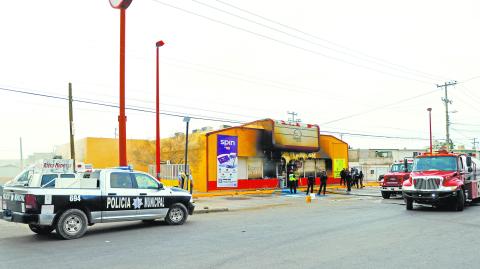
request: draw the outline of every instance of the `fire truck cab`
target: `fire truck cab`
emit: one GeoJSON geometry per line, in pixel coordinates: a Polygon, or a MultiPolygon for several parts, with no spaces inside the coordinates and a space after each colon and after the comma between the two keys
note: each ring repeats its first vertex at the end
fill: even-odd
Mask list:
{"type": "Polygon", "coordinates": [[[391,166],[389,172],[385,174],[381,183],[381,194],[384,199],[389,199],[393,195],[402,195],[402,187],[403,181],[408,179],[412,170],[413,164],[413,158],[406,158],[400,161],[395,161],[391,166]]]}
{"type": "Polygon", "coordinates": [[[479,191],[480,187],[478,166],[480,168],[480,161],[465,154],[460,154],[444,151],[440,151],[435,153],[425,153],[416,157],[413,164],[413,168],[409,178],[403,182],[402,192],[406,205],[406,210],[412,210],[414,202],[420,204],[427,204],[435,206],[447,206],[453,210],[462,211],[466,203],[475,199],[479,198],[479,191]]]}

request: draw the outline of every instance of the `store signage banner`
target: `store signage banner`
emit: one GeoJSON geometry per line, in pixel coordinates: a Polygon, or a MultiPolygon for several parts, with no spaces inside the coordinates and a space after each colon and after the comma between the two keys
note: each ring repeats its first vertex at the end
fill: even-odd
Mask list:
{"type": "Polygon", "coordinates": [[[278,149],[293,150],[298,150],[317,151],[320,149],[319,142],[319,126],[310,124],[293,123],[282,121],[275,121],[273,132],[273,146],[278,149]]]}
{"type": "Polygon", "coordinates": [[[217,138],[217,187],[238,187],[238,137],[234,136],[218,135],[217,138]]]}
{"type": "Polygon", "coordinates": [[[346,167],[345,164],[345,159],[334,159],[334,178],[340,178],[340,172],[346,167]]]}

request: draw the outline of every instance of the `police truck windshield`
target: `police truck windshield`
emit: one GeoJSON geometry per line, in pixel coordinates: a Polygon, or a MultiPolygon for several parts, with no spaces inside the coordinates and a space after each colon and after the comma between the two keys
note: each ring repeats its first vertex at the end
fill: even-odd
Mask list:
{"type": "Polygon", "coordinates": [[[431,157],[427,157],[417,158],[415,159],[414,164],[413,171],[453,171],[457,170],[457,162],[455,157],[446,156],[438,157],[433,156],[431,157]]]}
{"type": "MultiPolygon", "coordinates": [[[[398,163],[400,164],[393,164],[391,167],[390,173],[391,172],[404,172],[404,164],[402,163],[398,163]]],[[[408,163],[407,167],[409,172],[411,172],[412,171],[413,163],[408,163]]]]}

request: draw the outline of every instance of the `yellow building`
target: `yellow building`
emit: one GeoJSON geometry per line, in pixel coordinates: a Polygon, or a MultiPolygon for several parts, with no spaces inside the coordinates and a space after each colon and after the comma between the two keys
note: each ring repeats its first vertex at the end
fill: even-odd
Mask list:
{"type": "MultiPolygon", "coordinates": [[[[326,170],[329,183],[338,183],[339,171],[348,165],[348,145],[343,141],[329,135],[320,135],[320,131],[317,125],[284,122],[265,119],[239,126],[203,133],[194,133],[189,135],[189,152],[188,161],[194,181],[194,190],[203,192],[227,189],[252,189],[275,188],[285,186],[287,174],[293,171],[301,176],[300,185],[306,185],[305,177],[312,175],[316,177],[319,171],[326,170]]],[[[86,138],[76,141],[76,158],[78,162],[90,163],[96,168],[114,167],[118,165],[118,140],[109,138],[86,138]]],[[[155,164],[155,141],[147,140],[127,140],[127,161],[134,169],[149,172],[149,166],[155,164]]],[[[169,165],[180,164],[184,162],[184,156],[185,138],[184,134],[178,134],[173,137],[161,139],[161,159],[166,169],[169,165]]],[[[69,157],[69,145],[64,145],[57,148],[57,154],[69,157]]],[[[161,179],[168,185],[175,185],[177,180],[161,179]]]]}

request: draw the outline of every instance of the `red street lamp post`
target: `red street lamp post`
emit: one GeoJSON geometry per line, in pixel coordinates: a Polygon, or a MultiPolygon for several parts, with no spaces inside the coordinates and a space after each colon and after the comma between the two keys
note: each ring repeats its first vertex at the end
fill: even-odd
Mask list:
{"type": "Polygon", "coordinates": [[[159,181],[160,179],[160,114],[159,116],[160,108],[160,102],[159,81],[159,48],[164,45],[164,42],[160,40],[160,41],[156,42],[156,177],[159,181]]]}
{"type": "Polygon", "coordinates": [[[431,155],[433,151],[432,146],[432,129],[431,118],[431,114],[432,108],[428,108],[427,111],[429,111],[429,121],[430,137],[430,153],[431,155]]]}
{"type": "Polygon", "coordinates": [[[129,6],[133,0],[110,0],[111,6],[116,9],[120,9],[120,84],[120,90],[119,111],[119,115],[118,119],[119,123],[119,166],[127,166],[126,149],[126,127],[125,104],[125,32],[126,10],[129,6]]]}

